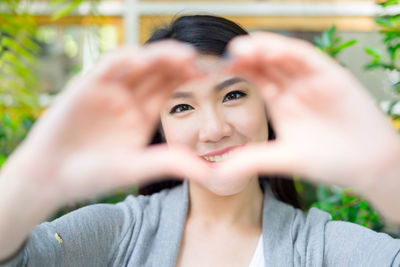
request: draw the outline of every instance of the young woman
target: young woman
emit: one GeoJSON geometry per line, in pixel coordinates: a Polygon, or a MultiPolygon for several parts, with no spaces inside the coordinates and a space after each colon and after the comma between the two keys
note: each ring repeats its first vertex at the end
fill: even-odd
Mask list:
{"type": "Polygon", "coordinates": [[[169,26],[156,32],[144,48],[124,48],[105,57],[91,73],[72,82],[36,124],[28,136],[2,168],[0,183],[0,257],[6,266],[320,266],[400,266],[400,241],[350,223],[331,221],[329,215],[313,208],[306,215],[298,208],[293,184],[287,180],[259,178],[258,173],[286,175],[299,174],[311,180],[354,187],[364,194],[393,221],[399,220],[400,201],[395,189],[399,183],[400,141],[394,130],[359,84],[348,73],[304,42],[266,33],[249,36],[238,25],[222,18],[210,16],[186,16],[178,19],[169,26]],[[80,209],[51,222],[45,222],[33,228],[61,205],[93,196],[132,183],[148,186],[142,189],[153,194],[130,197],[116,205],[94,205],[80,209]],[[151,180],[168,175],[186,178],[183,183],[147,184],[151,180]],[[160,120],[160,136],[168,143],[147,147],[160,120]],[[230,59],[221,64],[221,57],[228,54],[230,59]],[[154,187],[165,189],[155,194],[154,187]],[[271,124],[276,132],[275,140],[271,124]]]}

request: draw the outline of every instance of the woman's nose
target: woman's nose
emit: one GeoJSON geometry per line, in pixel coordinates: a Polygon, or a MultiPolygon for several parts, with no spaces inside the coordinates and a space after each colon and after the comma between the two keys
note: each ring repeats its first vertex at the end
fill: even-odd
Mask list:
{"type": "Polygon", "coordinates": [[[208,110],[210,111],[204,112],[201,124],[199,126],[199,140],[202,142],[217,142],[223,138],[232,135],[232,128],[230,124],[226,120],[225,116],[221,112],[217,112],[214,110],[208,110]]]}

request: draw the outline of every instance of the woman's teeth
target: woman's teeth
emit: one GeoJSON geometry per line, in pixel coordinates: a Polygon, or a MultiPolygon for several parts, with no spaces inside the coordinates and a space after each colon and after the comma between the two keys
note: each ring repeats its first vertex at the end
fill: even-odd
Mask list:
{"type": "Polygon", "coordinates": [[[231,153],[232,152],[228,152],[221,155],[211,156],[204,156],[203,158],[208,161],[213,162],[218,162],[223,160],[227,158],[231,153]]]}

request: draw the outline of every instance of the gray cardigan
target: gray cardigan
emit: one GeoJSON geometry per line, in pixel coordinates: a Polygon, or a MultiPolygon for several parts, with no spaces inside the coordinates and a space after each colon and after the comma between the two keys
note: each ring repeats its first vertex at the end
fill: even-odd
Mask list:
{"type": "MultiPolygon", "coordinates": [[[[107,204],[98,204],[85,207],[70,213],[52,222],[45,222],[35,228],[24,248],[10,261],[0,266],[120,266],[174,266],[178,255],[189,202],[188,184],[185,180],[183,185],[148,196],[128,197],[122,202],[115,205],[107,204]]],[[[267,183],[264,183],[265,193],[263,211],[263,241],[265,262],[266,266],[393,266],[400,266],[400,241],[392,238],[386,234],[374,232],[366,228],[350,223],[331,220],[330,215],[313,207],[307,214],[275,199],[267,183]]]]}

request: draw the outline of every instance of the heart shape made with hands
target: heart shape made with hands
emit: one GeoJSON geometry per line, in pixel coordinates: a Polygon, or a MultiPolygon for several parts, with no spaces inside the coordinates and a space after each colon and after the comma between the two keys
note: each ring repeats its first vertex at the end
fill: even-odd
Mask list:
{"type": "Polygon", "coordinates": [[[211,67],[199,65],[202,70],[215,77],[218,73],[242,77],[255,86],[265,104],[277,138],[270,142],[248,143],[234,151],[229,158],[216,164],[207,170],[199,181],[213,191],[220,194],[232,194],[235,187],[235,183],[257,174],[290,175],[296,174],[321,183],[345,186],[358,186],[358,181],[354,174],[360,175],[360,166],[365,166],[375,161],[371,158],[382,154],[382,147],[388,147],[387,142],[370,142],[375,137],[367,135],[371,130],[371,123],[387,132],[390,140],[397,138],[394,131],[360,83],[338,64],[318,51],[308,42],[269,33],[260,33],[250,36],[236,38],[228,47],[230,59],[219,61],[211,67]],[[359,120],[367,116],[368,120],[359,120]],[[353,105],[357,105],[356,111],[353,105]],[[364,152],[368,147],[368,153],[364,152]]]}
{"type": "Polygon", "coordinates": [[[296,175],[315,182],[356,188],[362,192],[375,183],[376,177],[380,170],[381,166],[385,166],[387,155],[397,155],[397,148],[392,145],[398,143],[398,134],[363,86],[348,71],[307,42],[270,33],[257,33],[250,36],[236,38],[228,46],[229,58],[208,69],[208,74],[220,73],[242,77],[254,85],[264,102],[276,136],[275,140],[266,142],[248,143],[234,151],[229,158],[218,163],[201,182],[219,194],[230,194],[235,187],[235,182],[258,174],[291,176],[296,175]],[[375,137],[376,128],[380,129],[380,138],[375,137]]]}
{"type": "MultiPolygon", "coordinates": [[[[397,133],[359,83],[347,71],[306,42],[269,33],[259,33],[236,38],[228,45],[229,58],[206,63],[194,50],[177,43],[160,41],[141,48],[125,48],[107,56],[86,76],[73,82],[60,96],[57,103],[42,116],[25,140],[23,162],[29,162],[29,177],[36,176],[39,183],[47,184],[52,183],[56,191],[61,188],[72,195],[61,194],[68,200],[83,199],[90,193],[96,194],[134,183],[142,183],[165,175],[185,178],[199,183],[218,194],[225,195],[235,193],[244,180],[257,174],[276,175],[298,175],[322,183],[356,187],[369,181],[372,173],[377,173],[371,167],[382,164],[393,143],[397,143],[397,133]],[[230,139],[231,131],[235,134],[236,127],[223,129],[226,142],[219,142],[215,136],[213,145],[197,153],[189,149],[184,142],[170,142],[166,145],[147,145],[159,120],[160,112],[173,93],[190,83],[214,85],[220,76],[240,77],[252,84],[267,109],[267,118],[271,123],[277,139],[268,142],[264,139],[230,139]],[[227,159],[219,162],[211,167],[198,155],[236,145],[243,145],[232,152],[227,159]],[[376,137],[375,127],[380,129],[380,136],[376,137]]],[[[242,121],[229,120],[243,128],[247,128],[246,119],[261,113],[265,116],[264,105],[261,112],[245,113],[253,107],[248,105],[240,111],[242,121]]],[[[203,143],[207,140],[203,132],[203,143]]]]}

